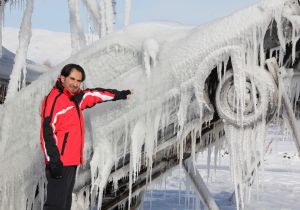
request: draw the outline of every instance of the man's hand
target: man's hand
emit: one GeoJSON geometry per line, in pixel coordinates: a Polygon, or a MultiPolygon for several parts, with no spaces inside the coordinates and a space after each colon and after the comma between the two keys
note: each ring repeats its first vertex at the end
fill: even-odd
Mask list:
{"type": "Polygon", "coordinates": [[[131,95],[135,92],[132,90],[133,89],[129,90],[130,92],[127,96],[127,98],[125,99],[127,99],[131,98],[128,96],[131,95]]]}
{"type": "Polygon", "coordinates": [[[59,160],[55,162],[51,162],[51,160],[49,164],[50,168],[50,173],[52,177],[52,178],[57,179],[61,179],[62,177],[63,165],[61,161],[59,160]]]}
{"type": "Polygon", "coordinates": [[[122,100],[127,99],[127,96],[133,93],[132,92],[131,90],[123,90],[121,91],[116,91],[115,94],[115,98],[112,100],[122,100]]]}

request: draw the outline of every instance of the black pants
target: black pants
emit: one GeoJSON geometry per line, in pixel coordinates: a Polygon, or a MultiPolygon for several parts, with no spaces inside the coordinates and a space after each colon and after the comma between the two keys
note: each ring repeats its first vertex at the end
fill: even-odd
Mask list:
{"type": "Polygon", "coordinates": [[[76,172],[77,166],[67,166],[63,167],[63,175],[61,179],[56,179],[52,178],[49,170],[47,166],[46,169],[46,177],[48,182],[47,189],[47,199],[44,205],[44,206],[43,210],[69,210],[71,209],[72,201],[72,193],[74,186],[76,176],[76,172]]]}

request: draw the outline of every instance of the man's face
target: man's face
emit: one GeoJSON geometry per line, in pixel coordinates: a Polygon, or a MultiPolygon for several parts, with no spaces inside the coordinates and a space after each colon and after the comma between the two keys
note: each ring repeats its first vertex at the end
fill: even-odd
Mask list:
{"type": "Polygon", "coordinates": [[[72,69],[72,70],[69,76],[65,77],[66,76],[61,76],[61,80],[64,87],[68,89],[70,92],[74,94],[75,93],[79,90],[81,82],[82,82],[82,76],[81,72],[77,71],[76,69],[72,69]]]}

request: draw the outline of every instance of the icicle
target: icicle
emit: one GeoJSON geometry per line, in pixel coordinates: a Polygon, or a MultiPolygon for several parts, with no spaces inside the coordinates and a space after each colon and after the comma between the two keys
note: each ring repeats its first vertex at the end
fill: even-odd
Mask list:
{"type": "Polygon", "coordinates": [[[132,2],[131,0],[125,0],[125,10],[124,15],[125,13],[124,20],[124,25],[125,27],[129,25],[130,21],[131,6],[132,2]]]}
{"type": "Polygon", "coordinates": [[[128,205],[128,209],[130,208],[132,196],[132,185],[136,180],[137,179],[139,170],[140,170],[141,156],[142,147],[145,142],[146,135],[146,131],[145,122],[143,118],[142,120],[138,121],[135,126],[131,135],[131,140],[130,159],[129,179],[129,190],[128,205]]]}
{"type": "Polygon", "coordinates": [[[253,30],[252,34],[253,36],[253,40],[252,38],[253,43],[252,44],[252,48],[253,54],[251,62],[252,65],[257,65],[258,63],[258,40],[257,33],[258,35],[257,27],[254,27],[253,30]]]}
{"type": "Polygon", "coordinates": [[[243,209],[246,201],[250,199],[250,193],[253,182],[256,175],[255,174],[258,170],[258,165],[262,165],[263,163],[264,142],[265,136],[265,121],[261,121],[263,122],[258,123],[254,128],[240,129],[235,128],[234,126],[225,124],[225,131],[227,142],[229,146],[230,152],[231,171],[235,187],[235,192],[237,207],[243,209]]]}
{"type": "Polygon", "coordinates": [[[27,55],[28,47],[30,42],[31,34],[31,19],[33,11],[34,0],[27,0],[26,7],[23,17],[19,33],[19,46],[16,53],[15,59],[15,63],[13,67],[12,72],[10,76],[10,81],[8,87],[6,99],[6,101],[12,100],[16,95],[18,91],[18,85],[20,84],[21,80],[21,71],[22,69],[25,65],[27,55]]]}
{"type": "MultiPolygon", "coordinates": [[[[92,19],[93,20],[91,26],[92,24],[95,28],[97,32],[99,37],[101,37],[105,35],[105,31],[102,31],[103,27],[103,23],[102,19],[104,18],[103,11],[103,7],[101,8],[98,3],[98,1],[92,0],[83,0],[83,2],[85,5],[87,9],[89,14],[92,19]]],[[[101,2],[103,2],[102,0],[101,2]]]]}
{"type": "Polygon", "coordinates": [[[101,16],[100,21],[101,33],[101,37],[104,37],[105,36],[107,31],[106,24],[105,6],[105,1],[103,0],[101,1],[100,2],[99,8],[100,10],[102,15],[101,16]]]}
{"type": "Polygon", "coordinates": [[[107,34],[112,33],[114,29],[113,28],[115,18],[114,15],[113,5],[112,0],[101,0],[104,1],[104,5],[105,9],[104,8],[105,14],[105,22],[106,30],[107,34]]]}
{"type": "Polygon", "coordinates": [[[26,82],[27,70],[27,66],[25,62],[25,66],[24,64],[22,71],[23,79],[22,84],[22,88],[25,88],[26,86],[26,82]]]}
{"type": "Polygon", "coordinates": [[[155,155],[155,151],[157,144],[157,134],[159,130],[159,126],[161,115],[161,111],[159,110],[154,113],[155,114],[149,113],[148,114],[146,121],[146,125],[147,129],[145,143],[145,156],[147,169],[150,176],[150,183],[151,181],[152,168],[153,160],[153,156],[155,155]]]}
{"type": "Polygon", "coordinates": [[[0,0],[0,59],[2,56],[2,31],[3,27],[4,15],[4,9],[5,3],[0,0]]]}
{"type": "Polygon", "coordinates": [[[291,21],[292,27],[292,63],[294,63],[296,58],[296,50],[297,42],[299,41],[300,37],[298,33],[299,31],[299,27],[300,23],[296,24],[298,23],[292,19],[289,21],[291,21]]]}
{"type": "Polygon", "coordinates": [[[282,21],[282,15],[283,9],[281,9],[281,11],[276,10],[275,12],[274,10],[274,16],[276,17],[274,17],[277,24],[277,33],[279,40],[281,48],[281,51],[285,52],[286,48],[286,40],[284,36],[284,31],[282,21]]]}
{"type": "Polygon", "coordinates": [[[238,123],[239,123],[243,124],[244,120],[244,113],[243,115],[245,108],[245,97],[246,85],[245,87],[246,81],[246,77],[245,68],[244,64],[247,62],[243,59],[243,53],[242,51],[232,52],[232,61],[234,81],[234,85],[235,95],[236,99],[232,100],[237,104],[234,106],[238,107],[237,110],[237,117],[238,123]]]}
{"type": "MultiPolygon", "coordinates": [[[[191,150],[192,162],[194,166],[196,163],[196,136],[197,132],[194,130],[192,130],[191,133],[191,146],[192,148],[191,150]]],[[[193,169],[196,170],[196,168],[193,169]]]]}
{"type": "Polygon", "coordinates": [[[260,47],[260,66],[261,66],[263,67],[265,63],[266,57],[264,49],[264,39],[261,38],[262,37],[264,36],[262,34],[260,38],[260,40],[261,40],[259,45],[260,47]]]}
{"type": "Polygon", "coordinates": [[[221,82],[222,75],[223,63],[224,62],[220,63],[217,65],[217,69],[218,77],[219,81],[221,82]]]}
{"type": "Polygon", "coordinates": [[[78,0],[68,0],[69,12],[70,18],[69,20],[70,24],[71,40],[72,50],[72,54],[76,53],[78,51],[83,48],[86,44],[86,41],[84,32],[80,19],[80,13],[78,4],[78,0]]]}
{"type": "Polygon", "coordinates": [[[92,194],[91,198],[92,198],[91,204],[93,205],[97,204],[98,210],[102,203],[103,190],[104,190],[112,168],[115,162],[114,161],[115,157],[113,145],[115,140],[116,142],[115,136],[111,133],[109,134],[100,132],[93,132],[93,139],[101,139],[101,141],[94,141],[94,150],[92,159],[90,163],[91,176],[92,182],[92,188],[91,190],[92,194]],[[110,156],[112,158],[106,158],[110,156]],[[94,199],[97,198],[97,200],[94,199]]]}
{"type": "Polygon", "coordinates": [[[131,137],[131,142],[130,159],[133,171],[133,182],[135,182],[139,171],[139,167],[141,160],[141,155],[142,147],[145,141],[146,135],[146,129],[144,119],[138,121],[133,130],[131,137]]]}
{"type": "Polygon", "coordinates": [[[177,113],[178,125],[179,129],[177,133],[178,147],[177,149],[178,151],[180,163],[182,163],[183,158],[184,146],[186,139],[184,128],[186,123],[187,117],[187,112],[188,106],[191,100],[191,92],[187,90],[187,87],[183,87],[185,86],[181,87],[181,97],[180,102],[179,109],[177,113]]]}
{"type": "Polygon", "coordinates": [[[128,126],[127,122],[125,122],[125,131],[123,137],[124,141],[123,152],[123,164],[125,163],[125,159],[127,152],[127,143],[129,140],[129,124],[128,126]]]}

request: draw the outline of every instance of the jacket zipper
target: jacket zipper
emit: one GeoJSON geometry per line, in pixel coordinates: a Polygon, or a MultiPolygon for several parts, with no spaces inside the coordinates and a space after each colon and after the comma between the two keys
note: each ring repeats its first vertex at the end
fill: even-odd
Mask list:
{"type": "Polygon", "coordinates": [[[83,136],[82,136],[83,134],[82,129],[81,118],[80,113],[80,109],[78,103],[77,103],[74,101],[77,111],[79,119],[80,124],[81,138],[80,153],[80,159],[81,165],[83,161],[82,160],[82,156],[83,150],[82,152],[83,148],[83,141],[82,143],[83,136]]]}
{"type": "Polygon", "coordinates": [[[67,141],[69,133],[68,131],[67,133],[65,133],[62,147],[61,155],[65,154],[64,153],[65,148],[67,141]]]}

